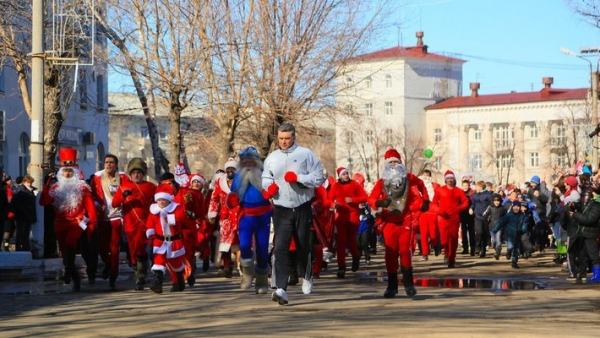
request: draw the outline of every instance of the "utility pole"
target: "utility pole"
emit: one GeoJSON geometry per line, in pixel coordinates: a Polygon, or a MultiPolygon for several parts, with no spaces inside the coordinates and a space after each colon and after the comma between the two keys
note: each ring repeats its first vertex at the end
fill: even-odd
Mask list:
{"type": "MultiPolygon", "coordinates": [[[[595,128],[598,124],[599,119],[598,118],[598,70],[592,72],[591,77],[592,84],[591,85],[592,91],[591,96],[592,94],[592,106],[591,110],[592,120],[592,127],[595,128]]],[[[598,169],[598,139],[600,136],[597,136],[592,139],[592,166],[593,170],[598,169]]]]}
{"type": "MultiPolygon", "coordinates": [[[[33,0],[32,15],[32,47],[31,51],[32,61],[32,68],[31,95],[32,103],[30,157],[30,162],[28,166],[28,172],[34,179],[40,192],[43,186],[42,170],[41,166],[43,162],[44,130],[44,106],[44,41],[43,37],[44,21],[44,0],[33,0]]],[[[33,244],[32,246],[34,258],[43,258],[44,229],[43,208],[38,206],[37,213],[37,224],[32,227],[33,233],[33,244]]]]}

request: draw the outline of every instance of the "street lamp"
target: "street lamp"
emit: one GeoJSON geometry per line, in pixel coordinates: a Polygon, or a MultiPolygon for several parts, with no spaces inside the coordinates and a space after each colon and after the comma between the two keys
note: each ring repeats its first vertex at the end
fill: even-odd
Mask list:
{"type": "MultiPolygon", "coordinates": [[[[598,69],[600,65],[600,59],[595,73],[593,70],[593,66],[591,61],[564,47],[560,47],[561,52],[574,57],[584,60],[589,63],[590,75],[590,90],[592,98],[592,106],[591,110],[592,118],[592,126],[595,128],[598,124],[598,114],[597,110],[598,106],[598,69]]],[[[598,167],[598,152],[597,147],[593,145],[594,141],[592,139],[592,165],[598,167]]],[[[596,47],[591,48],[581,48],[581,53],[583,54],[598,53],[600,48],[596,47]]]]}

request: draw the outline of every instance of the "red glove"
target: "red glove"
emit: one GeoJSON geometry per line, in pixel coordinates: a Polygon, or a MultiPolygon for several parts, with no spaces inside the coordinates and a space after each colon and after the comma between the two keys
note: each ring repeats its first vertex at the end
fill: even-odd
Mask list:
{"type": "Polygon", "coordinates": [[[231,192],[227,194],[226,199],[226,204],[227,208],[232,209],[238,206],[239,206],[240,202],[238,194],[234,193],[235,192],[231,192]]]}
{"type": "Polygon", "coordinates": [[[297,174],[296,173],[292,171],[287,171],[284,176],[284,180],[289,183],[296,183],[298,180],[297,174]]]}
{"type": "Polygon", "coordinates": [[[268,186],[266,190],[264,189],[262,190],[262,194],[265,199],[270,199],[277,193],[279,189],[276,183],[272,183],[272,184],[268,186]]]}

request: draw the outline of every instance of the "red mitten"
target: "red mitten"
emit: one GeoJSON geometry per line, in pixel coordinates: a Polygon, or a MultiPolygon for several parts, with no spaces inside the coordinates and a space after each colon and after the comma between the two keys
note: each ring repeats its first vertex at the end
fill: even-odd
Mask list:
{"type": "Polygon", "coordinates": [[[287,171],[284,176],[284,180],[289,183],[294,183],[298,181],[298,178],[296,173],[292,171],[287,171]]]}
{"type": "Polygon", "coordinates": [[[226,199],[226,206],[230,209],[237,208],[235,207],[239,206],[240,202],[238,194],[234,193],[235,192],[231,192],[227,194],[226,199]]]}
{"type": "Polygon", "coordinates": [[[279,189],[276,183],[272,183],[272,184],[268,186],[266,190],[264,189],[262,190],[262,194],[265,199],[270,199],[277,193],[279,189]]]}

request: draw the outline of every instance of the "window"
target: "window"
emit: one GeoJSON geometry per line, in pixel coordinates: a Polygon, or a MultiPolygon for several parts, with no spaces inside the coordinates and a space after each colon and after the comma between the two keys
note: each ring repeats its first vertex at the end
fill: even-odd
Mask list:
{"type": "Polygon", "coordinates": [[[434,158],[433,163],[434,168],[439,171],[441,169],[442,165],[442,157],[440,156],[438,156],[434,158]]]}
{"type": "Polygon", "coordinates": [[[0,111],[0,141],[5,141],[5,113],[4,111],[0,111]]]}
{"type": "Polygon", "coordinates": [[[88,104],[87,85],[86,72],[85,70],[81,70],[79,77],[78,85],[79,89],[80,109],[83,110],[87,110],[88,104]]]}
{"type": "Polygon", "coordinates": [[[149,134],[147,127],[142,127],[141,130],[141,137],[144,138],[148,138],[149,134]]]}
{"type": "Polygon", "coordinates": [[[476,170],[481,170],[483,161],[482,160],[482,155],[478,154],[479,155],[474,155],[474,156],[472,160],[473,169],[476,170]]]}
{"type": "Polygon", "coordinates": [[[556,153],[556,160],[555,162],[558,167],[566,167],[568,164],[567,159],[567,155],[565,151],[558,151],[560,152],[556,153]]]}
{"type": "Polygon", "coordinates": [[[551,138],[551,145],[560,147],[565,146],[567,145],[566,126],[561,124],[562,125],[556,125],[556,131],[552,137],[551,138]]]}
{"type": "Polygon", "coordinates": [[[5,68],[4,66],[0,66],[0,93],[4,93],[5,91],[5,79],[4,72],[5,74],[4,68],[5,68]]]}
{"type": "Polygon", "coordinates": [[[496,145],[498,148],[509,147],[512,145],[512,141],[514,137],[514,131],[512,130],[507,126],[497,126],[495,127],[494,128],[494,134],[496,142],[496,145]]]}
{"type": "Polygon", "coordinates": [[[385,143],[388,143],[386,144],[391,145],[393,142],[393,130],[391,129],[385,129],[384,133],[385,143]]]}
{"type": "Polygon", "coordinates": [[[367,143],[373,143],[374,138],[373,137],[373,131],[371,130],[367,130],[365,134],[366,137],[365,138],[367,143]]]}
{"type": "Polygon", "coordinates": [[[354,143],[354,139],[352,131],[347,131],[345,134],[346,143],[349,145],[353,144],[354,143]]]}
{"type": "Polygon", "coordinates": [[[373,104],[371,103],[366,103],[365,106],[365,115],[368,117],[372,117],[373,115],[373,104]]]}
{"type": "Polygon", "coordinates": [[[97,95],[96,102],[97,106],[97,110],[103,110],[105,106],[104,97],[105,97],[105,93],[104,78],[101,74],[96,77],[97,95]]]}
{"type": "Polygon", "coordinates": [[[365,88],[370,89],[372,85],[372,80],[370,76],[366,78],[365,79],[365,88]]]}
{"type": "Polygon", "coordinates": [[[29,137],[26,133],[22,133],[20,137],[19,147],[18,152],[19,150],[19,175],[23,175],[27,174],[27,169],[29,162],[29,149],[30,141],[29,137]]]}
{"type": "Polygon", "coordinates": [[[474,140],[479,141],[482,139],[482,131],[479,129],[475,130],[474,129],[473,136],[474,140]]]}
{"type": "Polygon", "coordinates": [[[392,78],[390,74],[386,74],[388,75],[385,75],[385,87],[387,88],[391,88],[392,86],[392,78]]]}
{"type": "Polygon", "coordinates": [[[434,130],[434,142],[437,143],[442,141],[442,133],[441,128],[437,128],[435,129],[434,130]]]}
{"type": "Polygon", "coordinates": [[[530,138],[538,138],[538,129],[537,125],[533,125],[532,127],[531,125],[530,134],[530,138]]]}
{"type": "Polygon", "coordinates": [[[498,168],[512,168],[514,163],[512,156],[508,155],[502,155],[498,157],[496,161],[496,164],[498,168]]]}
{"type": "Polygon", "coordinates": [[[345,107],[347,113],[349,114],[353,114],[354,110],[354,109],[353,105],[349,104],[345,107]]]}
{"type": "Polygon", "coordinates": [[[385,102],[385,115],[388,116],[392,115],[393,114],[392,103],[393,102],[385,102]]]}
{"type": "Polygon", "coordinates": [[[529,158],[530,156],[530,166],[534,167],[538,167],[539,165],[539,153],[537,152],[531,152],[529,158]]]}

